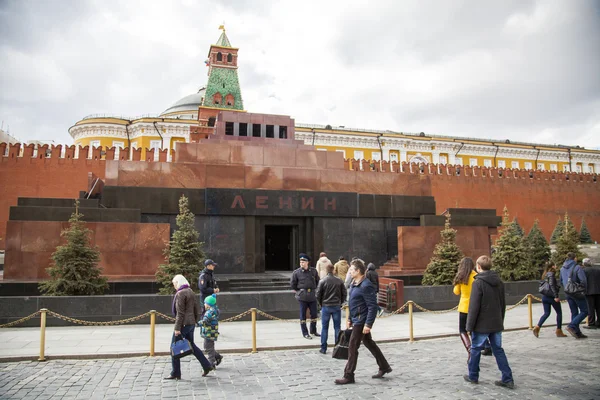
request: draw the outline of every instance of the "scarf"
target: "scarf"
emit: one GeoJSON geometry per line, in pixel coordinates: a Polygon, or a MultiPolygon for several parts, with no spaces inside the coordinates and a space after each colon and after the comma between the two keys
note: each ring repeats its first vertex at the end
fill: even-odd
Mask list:
{"type": "Polygon", "coordinates": [[[182,285],[178,288],[176,293],[173,298],[172,305],[172,310],[173,316],[176,316],[176,300],[178,292],[186,288],[189,288],[189,285],[185,284],[183,285],[182,285]]]}

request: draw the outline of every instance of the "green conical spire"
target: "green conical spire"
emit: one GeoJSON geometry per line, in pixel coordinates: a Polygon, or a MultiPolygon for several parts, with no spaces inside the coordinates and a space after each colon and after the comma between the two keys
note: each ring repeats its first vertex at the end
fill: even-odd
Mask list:
{"type": "Polygon", "coordinates": [[[219,38],[216,44],[216,46],[227,47],[232,47],[232,46],[225,32],[223,25],[221,25],[220,29],[222,29],[222,33],[219,38]]]}

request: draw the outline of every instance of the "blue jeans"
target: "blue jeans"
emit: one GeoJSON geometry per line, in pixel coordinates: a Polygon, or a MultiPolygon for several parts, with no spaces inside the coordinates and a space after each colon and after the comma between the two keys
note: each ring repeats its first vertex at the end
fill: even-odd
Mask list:
{"type": "Polygon", "coordinates": [[[512,372],[509,366],[508,361],[502,346],[502,332],[484,333],[472,332],[471,337],[472,335],[471,356],[468,363],[469,377],[472,381],[478,381],[480,368],[479,368],[481,353],[484,347],[484,343],[489,339],[494,357],[495,357],[498,367],[502,375],[502,382],[507,383],[513,381],[512,372]]]}
{"type": "Polygon", "coordinates": [[[542,298],[544,313],[541,317],[537,325],[538,327],[542,327],[543,324],[550,315],[551,313],[551,308],[555,308],[554,309],[557,315],[556,319],[557,325],[557,329],[562,329],[562,310],[560,302],[555,302],[553,298],[549,296],[543,295],[542,298]]]}
{"type": "Polygon", "coordinates": [[[586,317],[588,313],[587,301],[586,301],[585,297],[579,298],[573,297],[567,294],[566,298],[570,308],[571,312],[571,322],[567,326],[573,329],[578,333],[582,333],[581,332],[579,325],[586,317]]]}
{"type": "MultiPolygon", "coordinates": [[[[185,325],[181,330],[181,335],[190,342],[193,352],[195,356],[201,364],[204,369],[209,369],[213,367],[206,358],[202,352],[194,343],[194,333],[195,325],[185,325]]],[[[181,377],[180,359],[172,358],[172,367],[171,376],[181,377]]],[[[175,336],[173,333],[172,342],[170,343],[175,343],[175,336]]]]}
{"type": "Polygon", "coordinates": [[[336,342],[339,335],[341,323],[341,306],[323,306],[321,310],[322,325],[321,340],[321,350],[326,351],[327,349],[328,328],[329,328],[330,319],[333,318],[333,322],[335,335],[334,338],[334,342],[336,342]]]}
{"type": "Polygon", "coordinates": [[[318,317],[317,305],[316,301],[309,302],[301,301],[299,299],[300,309],[300,322],[302,334],[305,336],[309,333],[307,328],[306,321],[306,313],[309,308],[310,310],[310,314],[311,318],[310,323],[310,334],[316,334],[317,332],[316,326],[318,317]]]}

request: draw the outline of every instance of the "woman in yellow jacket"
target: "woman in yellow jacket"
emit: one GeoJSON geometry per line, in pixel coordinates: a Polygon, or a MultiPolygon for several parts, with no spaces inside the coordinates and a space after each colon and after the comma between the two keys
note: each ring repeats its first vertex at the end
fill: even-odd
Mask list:
{"type": "MultiPolygon", "coordinates": [[[[459,314],[459,327],[460,337],[470,357],[471,340],[466,330],[466,324],[472,285],[475,277],[477,274],[473,260],[469,257],[465,257],[461,261],[459,265],[458,271],[453,281],[454,287],[453,291],[455,295],[459,295],[460,299],[458,308],[459,314]]],[[[481,354],[486,355],[491,355],[491,350],[489,345],[486,341],[486,347],[481,354]]]]}

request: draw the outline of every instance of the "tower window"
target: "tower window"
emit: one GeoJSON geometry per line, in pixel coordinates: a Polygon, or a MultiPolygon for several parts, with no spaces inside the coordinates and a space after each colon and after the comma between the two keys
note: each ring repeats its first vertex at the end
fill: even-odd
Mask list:
{"type": "Polygon", "coordinates": [[[232,62],[232,58],[233,58],[231,53],[230,52],[227,56],[227,62],[230,63],[232,62]]]}
{"type": "Polygon", "coordinates": [[[222,54],[223,53],[219,52],[217,54],[217,61],[222,61],[223,57],[222,58],[222,54]]]}
{"type": "Polygon", "coordinates": [[[216,122],[216,118],[214,117],[210,117],[208,120],[208,126],[210,127],[214,127],[216,122]]]}
{"type": "Polygon", "coordinates": [[[213,95],[213,103],[217,105],[222,103],[222,95],[218,92],[213,95]]]}
{"type": "Polygon", "coordinates": [[[227,94],[225,97],[225,104],[227,104],[229,106],[233,106],[235,103],[235,99],[233,95],[231,94],[227,94]]]}

